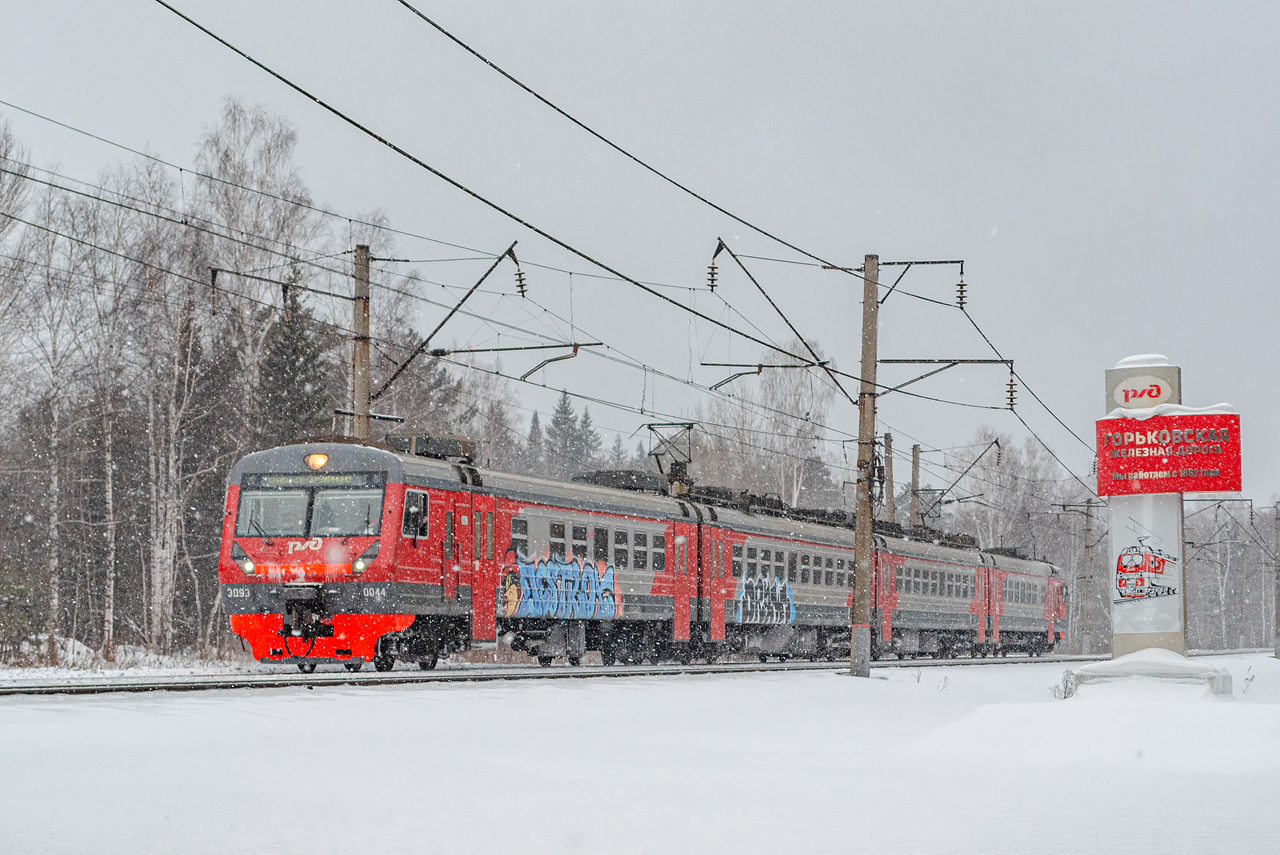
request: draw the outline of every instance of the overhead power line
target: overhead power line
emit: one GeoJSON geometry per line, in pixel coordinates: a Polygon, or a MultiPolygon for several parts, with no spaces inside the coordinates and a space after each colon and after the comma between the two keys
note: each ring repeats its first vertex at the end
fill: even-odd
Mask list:
{"type": "Polygon", "coordinates": [[[398,0],[404,7],[469,53],[543,104],[608,146],[666,182],[753,231],[773,241],[822,264],[846,272],[851,272],[846,268],[840,267],[772,233],[719,205],[666,174],[576,118],[458,38],[405,0],[398,0]]]}
{"type": "Polygon", "coordinates": [[[764,340],[733,328],[715,318],[698,311],[623,273],[537,226],[439,170],[336,108],[216,34],[163,0],[154,1],[224,46],[332,114],[386,147],[495,211],[565,250],[646,292],[698,318],[794,359],[802,358],[764,340]]]}

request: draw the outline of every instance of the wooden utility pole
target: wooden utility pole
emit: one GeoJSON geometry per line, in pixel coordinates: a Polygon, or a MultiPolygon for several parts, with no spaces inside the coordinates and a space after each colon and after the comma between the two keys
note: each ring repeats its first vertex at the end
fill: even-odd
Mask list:
{"type": "Polygon", "coordinates": [[[878,255],[865,255],[863,271],[864,283],[860,390],[858,399],[859,419],[855,511],[855,582],[851,634],[851,676],[870,677],[872,596],[874,587],[874,548],[871,494],[871,482],[874,457],[878,314],[878,255]]]}
{"type": "Polygon", "coordinates": [[[361,440],[368,440],[370,431],[370,400],[369,321],[370,313],[369,290],[369,245],[357,245],[355,253],[355,297],[353,303],[353,325],[355,333],[353,341],[353,397],[352,410],[354,414],[354,437],[361,440]]]}
{"type": "Polygon", "coordinates": [[[920,459],[921,447],[915,443],[912,448],[912,465],[911,488],[909,512],[909,527],[913,529],[921,526],[919,491],[920,459]]]}
{"type": "Polygon", "coordinates": [[[893,474],[892,434],[886,431],[883,438],[884,447],[885,497],[885,518],[888,522],[896,523],[895,488],[893,474]]]}

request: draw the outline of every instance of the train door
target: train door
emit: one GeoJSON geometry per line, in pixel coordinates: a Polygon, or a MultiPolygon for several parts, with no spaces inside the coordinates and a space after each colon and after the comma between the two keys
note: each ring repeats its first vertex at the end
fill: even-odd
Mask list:
{"type": "Polygon", "coordinates": [[[433,503],[429,491],[409,486],[405,490],[398,547],[396,553],[396,571],[404,580],[422,583],[431,581],[430,570],[434,557],[432,533],[432,526],[441,526],[443,505],[438,502],[433,503]]]}
{"type": "Polygon", "coordinates": [[[471,557],[470,533],[471,529],[471,504],[469,494],[448,493],[442,510],[443,524],[443,535],[440,541],[440,554],[442,566],[442,587],[444,600],[455,601],[460,598],[462,585],[470,583],[470,573],[467,565],[471,557]]]}
{"type": "Polygon", "coordinates": [[[471,501],[471,545],[472,549],[471,628],[473,640],[484,642],[496,642],[496,594],[498,582],[498,556],[495,541],[495,521],[496,501],[493,495],[472,493],[471,501]]]}
{"type": "Polygon", "coordinates": [[[696,524],[676,523],[673,527],[677,545],[677,562],[672,579],[674,631],[673,636],[675,640],[686,641],[690,639],[691,623],[695,621],[706,621],[703,612],[707,607],[702,600],[704,595],[702,579],[703,573],[704,530],[701,509],[691,505],[696,524]]]}
{"type": "Polygon", "coordinates": [[[697,596],[699,607],[699,621],[707,624],[710,642],[724,641],[725,635],[725,589],[731,566],[730,543],[723,530],[701,523],[698,528],[700,540],[698,575],[699,590],[697,596]]]}
{"type": "Polygon", "coordinates": [[[980,552],[979,557],[980,563],[974,567],[974,587],[970,604],[970,612],[976,615],[977,619],[976,640],[979,644],[987,642],[989,635],[989,622],[988,617],[990,610],[990,569],[987,565],[988,557],[980,552]]]}

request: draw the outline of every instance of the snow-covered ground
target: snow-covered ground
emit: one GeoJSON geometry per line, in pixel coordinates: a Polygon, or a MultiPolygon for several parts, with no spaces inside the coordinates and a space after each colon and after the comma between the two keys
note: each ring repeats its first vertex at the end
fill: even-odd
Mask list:
{"type": "Polygon", "coordinates": [[[1214,697],[1206,687],[1134,679],[1084,687],[1068,701],[1053,696],[1067,664],[1053,663],[878,670],[871,681],[818,672],[91,696],[0,698],[0,853],[307,852],[541,853],[545,852],[778,853],[842,852],[1013,853],[1275,852],[1280,840],[1280,661],[1260,654],[1196,660],[1228,666],[1234,675],[1234,698],[1214,697]]]}

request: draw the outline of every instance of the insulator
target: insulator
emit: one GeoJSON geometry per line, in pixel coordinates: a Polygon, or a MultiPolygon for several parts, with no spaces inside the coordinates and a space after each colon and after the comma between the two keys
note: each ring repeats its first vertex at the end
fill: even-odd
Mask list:
{"type": "Polygon", "coordinates": [[[962,278],[956,287],[957,291],[957,306],[963,310],[966,304],[966,286],[962,278]]]}
{"type": "Polygon", "coordinates": [[[717,266],[714,262],[709,265],[709,284],[710,290],[714,292],[716,287],[717,275],[717,266]]]}
{"type": "Polygon", "coordinates": [[[515,275],[518,295],[524,297],[527,289],[525,275],[522,269],[517,268],[515,275]]]}
{"type": "Polygon", "coordinates": [[[1010,410],[1014,409],[1016,402],[1016,394],[1017,388],[1015,378],[1011,375],[1008,385],[1008,406],[1010,410]]]}
{"type": "Polygon", "coordinates": [[[998,466],[1000,466],[1002,462],[1002,447],[998,445],[997,447],[996,464],[998,466]]]}

